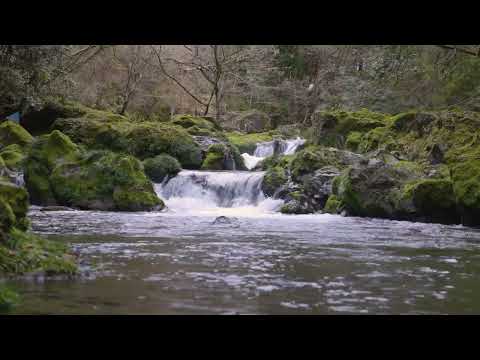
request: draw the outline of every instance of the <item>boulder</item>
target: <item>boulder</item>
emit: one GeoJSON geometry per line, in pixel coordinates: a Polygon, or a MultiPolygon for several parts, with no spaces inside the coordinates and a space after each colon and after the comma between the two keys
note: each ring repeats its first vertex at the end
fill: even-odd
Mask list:
{"type": "Polygon", "coordinates": [[[163,182],[165,178],[169,178],[173,177],[178,174],[181,170],[181,166],[179,162],[174,158],[166,154],[161,154],[153,158],[147,159],[143,163],[146,175],[154,182],[159,183],[163,182]]]}

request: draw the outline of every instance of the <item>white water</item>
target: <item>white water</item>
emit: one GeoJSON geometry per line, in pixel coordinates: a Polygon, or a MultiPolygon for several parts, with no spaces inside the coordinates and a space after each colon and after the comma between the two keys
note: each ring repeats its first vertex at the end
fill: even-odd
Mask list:
{"type": "MultiPolygon", "coordinates": [[[[255,151],[253,156],[247,153],[242,154],[246,166],[249,170],[254,168],[258,163],[267,157],[274,155],[274,141],[270,142],[266,142],[258,143],[255,151]]],[[[294,154],[298,147],[304,144],[305,140],[298,137],[296,139],[286,140],[279,140],[280,152],[283,155],[289,155],[294,154]]]]}
{"type": "MultiPolygon", "coordinates": [[[[272,214],[279,210],[284,201],[265,198],[261,188],[265,171],[259,171],[252,172],[246,171],[201,171],[183,170],[176,177],[155,186],[156,192],[166,203],[169,212],[177,214],[196,215],[257,217],[261,215],[272,214]]],[[[274,153],[274,142],[258,143],[254,155],[243,154],[247,168],[252,169],[260,161],[274,153]]],[[[280,141],[280,152],[286,155],[293,154],[299,146],[306,141],[297,137],[297,139],[280,141]]]]}
{"type": "Polygon", "coordinates": [[[254,216],[264,213],[274,212],[282,205],[283,200],[266,199],[261,189],[264,172],[226,171],[199,171],[183,170],[174,178],[165,183],[155,185],[155,190],[160,197],[165,200],[170,212],[188,214],[254,216]]]}

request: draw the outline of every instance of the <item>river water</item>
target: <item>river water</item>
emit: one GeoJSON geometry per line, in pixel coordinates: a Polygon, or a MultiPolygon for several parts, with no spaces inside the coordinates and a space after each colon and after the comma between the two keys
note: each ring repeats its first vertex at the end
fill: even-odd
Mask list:
{"type": "Polygon", "coordinates": [[[168,206],[168,211],[144,213],[73,211],[44,212],[33,206],[30,213],[34,232],[56,241],[69,242],[80,255],[82,275],[74,279],[40,277],[10,280],[8,284],[21,293],[22,303],[13,312],[19,314],[467,314],[480,313],[480,230],[466,227],[347,217],[325,214],[303,215],[283,215],[277,212],[282,201],[266,199],[260,189],[263,172],[214,172],[182,171],[177,177],[164,184],[156,184],[156,190],[168,206]]]}

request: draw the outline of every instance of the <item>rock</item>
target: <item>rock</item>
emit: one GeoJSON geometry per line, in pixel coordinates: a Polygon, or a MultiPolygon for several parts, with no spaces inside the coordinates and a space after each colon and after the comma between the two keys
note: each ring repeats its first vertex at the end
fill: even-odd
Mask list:
{"type": "Polygon", "coordinates": [[[302,178],[303,190],[311,206],[317,211],[323,209],[328,199],[332,193],[332,186],[334,178],[340,175],[340,171],[335,167],[331,166],[327,166],[317,170],[312,174],[306,175],[302,178]]]}
{"type": "Polygon", "coordinates": [[[178,174],[181,170],[181,166],[179,162],[174,158],[166,154],[161,154],[153,158],[146,159],[143,163],[146,175],[153,181],[159,183],[163,182],[165,178],[169,178],[173,177],[178,174]]]}
{"type": "Polygon", "coordinates": [[[225,123],[224,127],[228,129],[235,130],[239,130],[248,133],[257,133],[267,131],[272,129],[272,122],[270,118],[266,113],[254,109],[246,111],[228,114],[224,122],[225,123]]]}
{"type": "Polygon", "coordinates": [[[30,195],[33,204],[45,206],[65,206],[83,209],[102,210],[137,211],[151,210],[157,206],[163,206],[163,202],[158,198],[151,183],[143,172],[142,164],[135,157],[103,151],[84,152],[65,135],[55,129],[51,134],[42,136],[33,144],[25,162],[25,183],[30,195]]]}
{"type": "Polygon", "coordinates": [[[229,218],[225,216],[218,216],[212,223],[213,225],[222,224],[231,224],[238,220],[239,219],[233,218],[229,218]]]}
{"type": "Polygon", "coordinates": [[[293,199],[287,202],[281,207],[280,212],[284,214],[307,214],[312,213],[312,210],[308,208],[309,207],[304,204],[302,204],[302,202],[298,200],[293,199]]]}
{"type": "Polygon", "coordinates": [[[57,211],[74,211],[74,209],[68,207],[62,206],[48,206],[40,208],[40,211],[44,212],[57,211]]]}
{"type": "Polygon", "coordinates": [[[336,214],[342,213],[342,202],[336,197],[338,196],[331,194],[333,195],[330,195],[325,205],[323,210],[325,213],[336,214]]]}
{"type": "Polygon", "coordinates": [[[23,127],[12,121],[5,121],[0,124],[0,150],[10,145],[15,144],[21,146],[25,146],[30,144],[33,140],[33,138],[23,127]]]}
{"type": "Polygon", "coordinates": [[[262,186],[262,190],[265,195],[266,196],[270,197],[274,196],[277,191],[284,185],[285,185],[288,179],[288,175],[285,169],[280,166],[276,166],[268,169],[263,179],[262,186]]]}
{"type": "Polygon", "coordinates": [[[208,147],[205,158],[202,165],[201,170],[246,170],[246,168],[242,158],[236,147],[229,144],[223,143],[214,143],[208,147]]]}

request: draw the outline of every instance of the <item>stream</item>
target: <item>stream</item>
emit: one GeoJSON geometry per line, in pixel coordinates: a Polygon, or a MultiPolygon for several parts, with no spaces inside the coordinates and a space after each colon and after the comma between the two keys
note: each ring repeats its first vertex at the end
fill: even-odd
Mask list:
{"type": "MultiPolygon", "coordinates": [[[[175,178],[154,187],[167,204],[168,211],[142,213],[83,211],[61,211],[43,212],[33,205],[30,211],[33,231],[54,241],[68,242],[80,254],[82,275],[75,279],[35,277],[9,280],[8,284],[22,295],[22,303],[12,312],[19,314],[467,314],[480,313],[480,230],[466,227],[349,217],[325,214],[299,215],[284,215],[277,212],[283,201],[266,198],[261,191],[262,171],[201,171],[183,170],[175,178]]],[[[270,154],[271,149],[263,144],[255,155],[250,155],[250,164],[270,154]]],[[[282,151],[292,153],[297,149],[290,142],[282,151]]]]}

